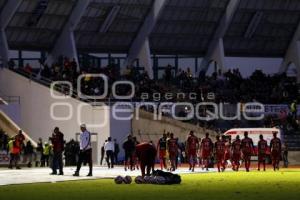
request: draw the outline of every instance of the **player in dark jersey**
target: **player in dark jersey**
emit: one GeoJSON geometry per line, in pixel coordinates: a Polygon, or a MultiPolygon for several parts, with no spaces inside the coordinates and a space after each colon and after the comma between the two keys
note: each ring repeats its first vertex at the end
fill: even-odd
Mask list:
{"type": "Polygon", "coordinates": [[[232,143],[231,148],[232,164],[233,169],[234,171],[238,171],[239,170],[241,155],[241,141],[239,135],[237,135],[236,138],[236,140],[232,143]]]}
{"type": "Polygon", "coordinates": [[[266,155],[268,147],[267,141],[263,139],[263,135],[260,135],[260,139],[258,143],[258,171],[260,171],[260,165],[263,164],[263,166],[264,172],[266,169],[266,162],[265,164],[266,159],[266,155]]]}
{"type": "Polygon", "coordinates": [[[134,167],[133,154],[135,150],[135,144],[132,139],[132,137],[130,134],[127,138],[127,139],[123,144],[123,148],[125,153],[124,168],[126,172],[128,168],[129,165],[130,170],[133,170],[134,167]]]}
{"type": "Polygon", "coordinates": [[[271,156],[273,168],[275,172],[276,169],[279,170],[279,164],[281,156],[281,150],[282,146],[281,141],[278,137],[277,139],[277,132],[273,132],[273,138],[270,143],[271,156]]]}
{"type": "MultiPolygon", "coordinates": [[[[134,150],[133,155],[134,169],[135,171],[135,169],[139,170],[139,164],[140,166],[139,161],[139,160],[136,154],[136,150],[134,150]]],[[[140,143],[137,139],[136,137],[132,137],[133,143],[134,141],[135,146],[139,144],[140,143]]]]}
{"type": "Polygon", "coordinates": [[[211,139],[209,137],[209,133],[206,133],[206,135],[204,139],[202,139],[200,147],[201,154],[202,160],[202,169],[206,168],[206,171],[208,171],[208,166],[209,162],[213,149],[213,143],[211,139]]]}
{"type": "Polygon", "coordinates": [[[190,131],[190,133],[186,143],[187,143],[187,152],[189,163],[189,169],[193,172],[197,161],[197,150],[199,145],[199,141],[197,137],[195,136],[193,131],[190,131]]]}
{"type": "Polygon", "coordinates": [[[244,134],[244,138],[241,143],[241,145],[243,156],[244,161],[246,170],[248,172],[250,171],[251,159],[251,157],[253,153],[254,147],[252,139],[248,137],[248,132],[245,132],[244,134]]]}
{"type": "Polygon", "coordinates": [[[221,170],[221,166],[223,167],[222,170],[223,171],[225,170],[224,167],[224,160],[225,146],[225,142],[222,140],[220,140],[220,136],[218,136],[220,135],[216,136],[215,149],[215,157],[217,161],[218,172],[220,172],[221,170]]]}
{"type": "Polygon", "coordinates": [[[159,157],[161,170],[166,169],[167,167],[166,163],[166,159],[167,143],[167,135],[164,133],[162,138],[159,139],[157,146],[159,157]]]}
{"type": "Polygon", "coordinates": [[[175,137],[174,139],[174,134],[172,133],[171,132],[170,137],[167,141],[167,147],[169,155],[170,163],[171,163],[171,167],[170,171],[175,171],[176,169],[176,162],[178,155],[178,141],[175,137]]]}

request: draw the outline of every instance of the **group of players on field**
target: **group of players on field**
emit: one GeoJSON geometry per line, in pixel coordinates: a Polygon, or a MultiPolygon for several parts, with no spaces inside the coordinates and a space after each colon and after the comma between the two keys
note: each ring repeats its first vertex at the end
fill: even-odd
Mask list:
{"type": "MultiPolygon", "coordinates": [[[[233,171],[238,171],[243,160],[247,173],[250,170],[251,156],[256,155],[258,156],[258,169],[259,171],[262,163],[264,172],[266,167],[266,160],[269,149],[271,157],[274,171],[279,169],[279,164],[281,156],[281,140],[277,136],[277,132],[273,132],[273,138],[270,142],[270,147],[265,139],[264,141],[263,135],[260,135],[260,139],[257,145],[257,153],[255,150],[253,140],[248,136],[248,132],[244,132],[244,138],[242,139],[237,135],[236,138],[231,144],[231,139],[223,135],[222,137],[216,135],[216,142],[214,143],[210,138],[208,132],[202,140],[195,136],[193,131],[191,131],[188,136],[186,143],[185,153],[189,162],[189,170],[194,171],[197,161],[198,155],[202,164],[202,169],[206,168],[207,172],[209,167],[209,163],[212,157],[215,158],[217,166],[219,172],[225,171],[228,161],[231,161],[233,171]]],[[[161,169],[167,169],[167,156],[171,166],[170,170],[173,171],[177,168],[178,148],[178,139],[171,133],[169,137],[165,134],[159,140],[157,146],[161,169]]]]}

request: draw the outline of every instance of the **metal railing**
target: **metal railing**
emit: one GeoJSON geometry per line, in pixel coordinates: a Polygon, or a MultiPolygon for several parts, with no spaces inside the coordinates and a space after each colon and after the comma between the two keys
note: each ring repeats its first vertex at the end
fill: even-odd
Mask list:
{"type": "Polygon", "coordinates": [[[15,103],[19,104],[21,103],[20,100],[20,96],[15,96],[7,95],[1,91],[0,92],[0,99],[9,104],[11,103],[15,103]]]}
{"type": "MultiPolygon", "coordinates": [[[[111,105],[115,102],[114,100],[110,98],[100,99],[92,99],[87,97],[87,95],[82,95],[83,98],[79,98],[76,88],[72,90],[72,89],[65,87],[62,83],[62,85],[57,84],[54,89],[62,95],[66,95],[66,96],[71,94],[72,97],[79,100],[90,104],[93,106],[97,106],[102,104],[111,105]],[[68,93],[66,93],[66,88],[68,91],[68,93]]],[[[53,82],[53,80],[40,76],[39,73],[29,73],[21,69],[9,69],[23,76],[28,78],[31,81],[33,81],[43,85],[47,87],[50,87],[53,82]]],[[[132,101],[133,100],[129,101],[132,102],[132,101]]]]}

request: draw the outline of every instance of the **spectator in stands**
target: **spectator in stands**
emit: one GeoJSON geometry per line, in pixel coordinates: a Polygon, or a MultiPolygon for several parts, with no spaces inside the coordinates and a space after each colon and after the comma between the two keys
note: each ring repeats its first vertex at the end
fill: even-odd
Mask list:
{"type": "Polygon", "coordinates": [[[115,146],[114,142],[113,142],[111,137],[109,137],[107,141],[104,145],[104,149],[106,153],[106,161],[109,169],[112,168],[114,168],[114,158],[115,146]]]}
{"type": "Polygon", "coordinates": [[[25,65],[24,71],[29,74],[32,74],[33,69],[31,65],[28,63],[25,65]]]}
{"type": "Polygon", "coordinates": [[[16,65],[13,59],[10,59],[8,63],[8,67],[11,69],[14,69],[16,65]]]}
{"type": "Polygon", "coordinates": [[[290,111],[293,119],[296,120],[297,118],[297,101],[295,100],[291,103],[290,107],[290,111]]]}
{"type": "Polygon", "coordinates": [[[64,175],[63,168],[63,160],[64,142],[64,134],[60,131],[58,127],[55,127],[51,138],[50,139],[52,143],[53,147],[53,152],[52,169],[52,173],[49,175],[57,175],[57,168],[58,170],[59,168],[59,173],[58,175],[64,175]]]}
{"type": "Polygon", "coordinates": [[[52,78],[52,74],[51,70],[47,64],[45,65],[44,66],[44,67],[41,72],[41,75],[43,78],[50,79],[52,78]]]}
{"type": "Polygon", "coordinates": [[[172,66],[169,64],[168,64],[165,69],[165,79],[166,83],[170,83],[170,82],[172,78],[172,66]]]}

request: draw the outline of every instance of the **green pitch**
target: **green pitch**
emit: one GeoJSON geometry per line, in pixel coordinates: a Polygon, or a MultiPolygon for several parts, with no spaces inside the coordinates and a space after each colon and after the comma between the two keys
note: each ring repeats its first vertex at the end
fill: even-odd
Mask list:
{"type": "Polygon", "coordinates": [[[175,200],[179,199],[186,200],[196,199],[220,200],[224,199],[229,200],[239,199],[240,200],[284,200],[298,200],[300,195],[300,169],[291,169],[278,172],[266,171],[268,172],[240,172],[236,173],[232,172],[182,175],[182,185],[167,186],[153,185],[138,185],[134,183],[130,185],[116,185],[112,179],[88,181],[81,181],[58,183],[32,184],[22,185],[6,186],[0,187],[0,199],[5,199],[9,200],[20,199],[24,200],[28,199],[33,200],[59,200],[63,199],[74,200],[80,199],[89,200],[95,199],[100,200],[109,200],[113,199],[118,200],[133,200],[137,199],[141,200],[170,199],[175,200]]]}

